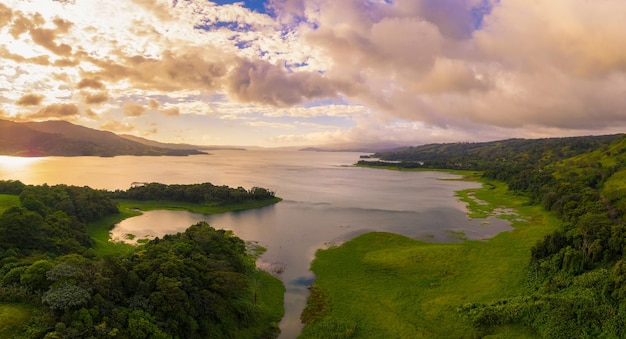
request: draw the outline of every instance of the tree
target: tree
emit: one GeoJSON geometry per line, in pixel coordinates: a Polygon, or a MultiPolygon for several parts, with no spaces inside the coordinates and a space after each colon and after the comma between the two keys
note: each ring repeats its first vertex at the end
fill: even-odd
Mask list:
{"type": "Polygon", "coordinates": [[[65,282],[57,286],[52,286],[42,297],[42,302],[50,306],[51,309],[56,310],[64,310],[66,311],[78,306],[85,305],[91,297],[88,291],[81,287],[65,282]]]}
{"type": "Polygon", "coordinates": [[[42,291],[48,289],[52,282],[47,279],[47,272],[54,267],[53,263],[47,260],[39,260],[34,263],[26,269],[20,277],[20,283],[27,286],[36,291],[42,291]]]}
{"type": "Polygon", "coordinates": [[[52,247],[52,243],[45,233],[46,225],[41,215],[35,212],[29,211],[22,207],[11,207],[0,216],[0,246],[7,248],[15,248],[23,250],[47,250],[52,247]]]}

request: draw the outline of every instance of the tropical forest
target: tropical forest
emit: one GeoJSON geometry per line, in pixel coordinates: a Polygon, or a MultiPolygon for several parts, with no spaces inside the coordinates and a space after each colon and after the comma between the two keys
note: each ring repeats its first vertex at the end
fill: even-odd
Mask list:
{"type": "Polygon", "coordinates": [[[0,181],[0,320],[0,338],[263,338],[276,336],[283,310],[282,301],[283,286],[276,278],[256,268],[254,251],[242,240],[229,231],[217,230],[202,222],[191,226],[184,232],[153,239],[137,247],[108,241],[108,230],[117,221],[137,214],[136,205],[145,209],[170,207],[192,202],[199,208],[222,211],[263,206],[279,201],[272,192],[258,187],[250,190],[205,184],[171,186],[148,182],[125,191],[107,191],[67,185],[27,185],[18,181],[0,181]],[[134,199],[120,204],[118,197],[134,199]]]}

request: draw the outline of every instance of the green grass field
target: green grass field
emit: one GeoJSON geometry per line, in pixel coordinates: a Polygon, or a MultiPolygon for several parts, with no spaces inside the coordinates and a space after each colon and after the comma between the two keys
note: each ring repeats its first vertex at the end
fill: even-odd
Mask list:
{"type": "Polygon", "coordinates": [[[0,213],[2,213],[7,209],[11,207],[18,206],[20,206],[19,196],[15,195],[5,194],[0,194],[0,213]]]}
{"type": "MultiPolygon", "coordinates": [[[[482,215],[497,207],[515,208],[519,215],[513,222],[514,230],[502,233],[487,241],[466,241],[458,243],[428,243],[389,233],[370,233],[362,235],[338,247],[318,251],[311,267],[317,277],[308,306],[303,315],[308,320],[301,338],[472,338],[484,335],[463,320],[457,309],[461,305],[472,302],[488,302],[518,294],[525,289],[530,247],[558,226],[558,221],[543,212],[540,207],[524,205],[524,199],[508,193],[504,184],[491,183],[470,193],[476,198],[488,202],[490,207],[478,204],[470,205],[470,214],[482,215]]],[[[524,328],[505,327],[496,334],[503,338],[532,337],[524,328]]],[[[471,191],[459,192],[460,197],[466,197],[471,191]]]]}
{"type": "Polygon", "coordinates": [[[0,338],[13,338],[20,328],[26,324],[30,318],[35,308],[29,305],[14,303],[0,303],[0,338]]]}

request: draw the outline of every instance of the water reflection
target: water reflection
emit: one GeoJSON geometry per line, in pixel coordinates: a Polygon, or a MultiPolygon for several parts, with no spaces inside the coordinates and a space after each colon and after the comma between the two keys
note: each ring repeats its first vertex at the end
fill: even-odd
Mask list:
{"type": "Polygon", "coordinates": [[[30,157],[22,157],[4,156],[0,155],[0,178],[8,178],[12,176],[15,172],[23,172],[27,170],[37,163],[46,161],[46,158],[30,157]]]}

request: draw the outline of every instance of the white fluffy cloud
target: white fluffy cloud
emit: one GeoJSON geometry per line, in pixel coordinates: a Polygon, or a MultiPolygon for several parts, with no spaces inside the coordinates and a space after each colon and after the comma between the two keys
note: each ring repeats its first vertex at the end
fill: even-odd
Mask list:
{"type": "MultiPolygon", "coordinates": [[[[23,119],[69,118],[98,128],[106,120],[136,119],[136,126],[166,131],[165,119],[180,119],[179,125],[194,115],[214,116],[250,128],[276,129],[276,135],[262,139],[277,142],[376,140],[413,143],[511,137],[612,133],[626,126],[626,31],[623,27],[626,2],[615,0],[594,1],[582,0],[527,1],[523,0],[343,0],[268,0],[271,15],[251,11],[239,3],[220,5],[205,1],[159,1],[127,0],[114,3],[86,0],[72,2],[7,0],[0,4],[0,93],[5,116],[23,119]],[[101,114],[90,114],[96,107],[101,114]],[[327,119],[322,124],[312,119],[327,119]],[[282,134],[286,128],[294,134],[282,134]],[[332,133],[327,127],[336,124],[332,133]]],[[[237,144],[237,140],[226,140],[222,143],[237,144]]]]}

